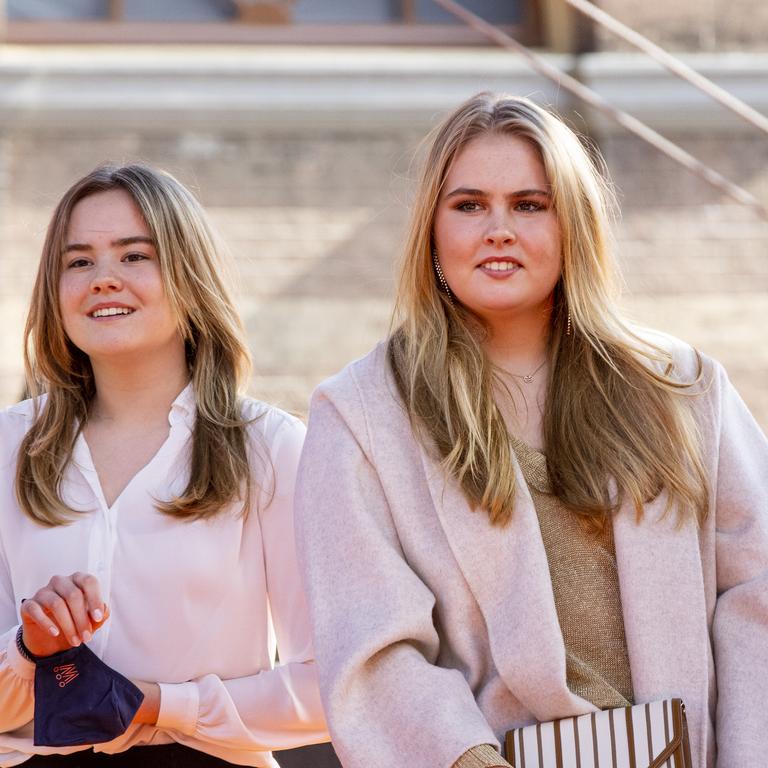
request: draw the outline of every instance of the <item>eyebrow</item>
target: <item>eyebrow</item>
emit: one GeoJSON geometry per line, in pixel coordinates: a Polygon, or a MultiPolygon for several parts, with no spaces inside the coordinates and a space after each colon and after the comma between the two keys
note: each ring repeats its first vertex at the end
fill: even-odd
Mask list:
{"type": "MultiPolygon", "coordinates": [[[[488,195],[485,191],[478,189],[466,187],[459,187],[445,195],[445,199],[449,199],[458,196],[484,197],[488,195]]],[[[551,192],[539,189],[523,189],[508,194],[507,197],[516,198],[530,196],[538,196],[551,197],[551,192]]]]}
{"type": "MultiPolygon", "coordinates": [[[[111,245],[115,247],[122,247],[138,243],[143,244],[147,244],[156,247],[155,241],[149,237],[136,235],[117,239],[111,242],[111,245]]],[[[93,251],[93,245],[82,243],[70,243],[65,246],[63,250],[64,254],[71,252],[93,251]]]]}

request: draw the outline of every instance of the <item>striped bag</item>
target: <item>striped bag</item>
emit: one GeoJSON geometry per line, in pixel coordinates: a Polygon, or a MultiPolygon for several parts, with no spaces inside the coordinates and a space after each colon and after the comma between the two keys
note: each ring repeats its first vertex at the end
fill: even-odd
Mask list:
{"type": "Polygon", "coordinates": [[[679,699],[668,699],[651,703],[607,710],[545,723],[536,724],[508,731],[505,738],[506,760],[516,768],[692,768],[684,703],[679,699]]]}

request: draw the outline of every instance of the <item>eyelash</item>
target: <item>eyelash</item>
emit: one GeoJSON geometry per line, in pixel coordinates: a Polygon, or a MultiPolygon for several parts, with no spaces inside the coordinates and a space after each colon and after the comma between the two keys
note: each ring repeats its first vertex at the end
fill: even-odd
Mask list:
{"type": "MultiPolygon", "coordinates": [[[[547,209],[546,204],[533,200],[520,200],[515,205],[515,209],[524,213],[532,213],[547,209]]],[[[474,200],[467,200],[459,203],[455,206],[456,210],[467,213],[473,213],[482,209],[482,203],[474,200]]]]}
{"type": "MultiPolygon", "coordinates": [[[[130,263],[146,260],[150,258],[147,254],[139,252],[131,252],[122,256],[121,260],[130,263]]],[[[91,263],[87,258],[77,258],[67,264],[67,268],[78,268],[91,265],[91,263]]]]}

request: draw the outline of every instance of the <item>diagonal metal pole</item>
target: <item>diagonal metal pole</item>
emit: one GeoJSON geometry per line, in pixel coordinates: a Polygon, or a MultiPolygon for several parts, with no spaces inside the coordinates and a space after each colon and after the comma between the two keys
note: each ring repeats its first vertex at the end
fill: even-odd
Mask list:
{"type": "Polygon", "coordinates": [[[768,135],[768,118],[747,104],[701,74],[645,37],[613,17],[587,0],[563,0],[570,6],[587,16],[619,37],[643,51],[674,74],[694,86],[719,103],[729,109],[768,135]]]}
{"type": "Polygon", "coordinates": [[[566,73],[562,72],[544,59],[486,21],[452,0],[432,0],[438,5],[500,46],[517,52],[526,59],[534,70],[607,116],[620,125],[734,200],[751,208],[763,218],[768,220],[768,209],[752,194],[729,180],[630,114],[613,106],[596,92],[566,73]]]}

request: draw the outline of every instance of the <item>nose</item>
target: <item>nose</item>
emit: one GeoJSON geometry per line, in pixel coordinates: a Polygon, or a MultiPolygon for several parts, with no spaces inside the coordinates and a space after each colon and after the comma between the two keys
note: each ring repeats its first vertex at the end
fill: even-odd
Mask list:
{"type": "Polygon", "coordinates": [[[499,247],[512,244],[517,240],[513,226],[507,217],[498,216],[491,221],[483,239],[485,244],[490,246],[499,247]]]}
{"type": "Polygon", "coordinates": [[[122,288],[122,281],[115,272],[111,265],[106,265],[97,269],[91,280],[90,289],[92,293],[97,294],[114,291],[120,291],[122,288]]]}

